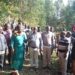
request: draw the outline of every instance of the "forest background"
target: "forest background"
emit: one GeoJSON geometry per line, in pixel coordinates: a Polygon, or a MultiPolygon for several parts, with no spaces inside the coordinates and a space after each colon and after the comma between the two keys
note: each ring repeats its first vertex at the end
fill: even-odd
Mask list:
{"type": "Polygon", "coordinates": [[[3,24],[11,19],[14,20],[14,19],[17,20],[20,18],[22,21],[28,25],[33,26],[41,26],[42,30],[46,25],[54,26],[56,30],[60,31],[61,29],[66,28],[67,30],[71,30],[72,25],[74,25],[75,23],[75,0],[71,6],[70,5],[69,3],[67,6],[64,5],[63,0],[56,0],[54,3],[53,0],[0,0],[0,25],[4,25],[3,24]]]}

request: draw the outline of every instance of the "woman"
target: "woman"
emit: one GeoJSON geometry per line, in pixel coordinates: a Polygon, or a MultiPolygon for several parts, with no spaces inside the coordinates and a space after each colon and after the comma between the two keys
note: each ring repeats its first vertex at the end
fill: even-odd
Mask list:
{"type": "Polygon", "coordinates": [[[25,43],[27,39],[27,38],[26,34],[22,32],[23,28],[22,30],[22,25],[18,25],[16,31],[14,31],[14,35],[13,33],[11,40],[11,45],[13,52],[12,61],[11,68],[15,70],[21,70],[23,65],[24,58],[25,50],[25,43]]]}

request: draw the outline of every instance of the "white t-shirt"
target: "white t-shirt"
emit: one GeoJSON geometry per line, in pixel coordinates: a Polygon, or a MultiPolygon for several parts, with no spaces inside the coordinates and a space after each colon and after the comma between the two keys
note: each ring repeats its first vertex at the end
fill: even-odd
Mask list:
{"type": "Polygon", "coordinates": [[[7,49],[7,45],[6,40],[3,34],[0,34],[0,54],[4,54],[5,52],[6,47],[7,49]]]}

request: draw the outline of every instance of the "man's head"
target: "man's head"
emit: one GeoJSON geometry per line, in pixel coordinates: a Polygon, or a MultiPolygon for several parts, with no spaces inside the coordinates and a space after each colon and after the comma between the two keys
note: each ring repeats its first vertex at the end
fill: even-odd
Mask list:
{"type": "Polygon", "coordinates": [[[17,30],[18,31],[20,32],[23,31],[23,27],[24,28],[22,24],[23,23],[19,24],[18,23],[17,30]]]}
{"type": "Polygon", "coordinates": [[[41,28],[40,27],[37,28],[38,30],[39,33],[41,30],[41,28]]]}
{"type": "Polygon", "coordinates": [[[65,37],[66,35],[66,34],[63,30],[60,34],[60,37],[65,37]]]}
{"type": "Polygon", "coordinates": [[[50,29],[51,32],[54,32],[54,27],[51,26],[50,29]]]}
{"type": "Polygon", "coordinates": [[[51,31],[50,30],[50,26],[47,26],[46,29],[47,32],[51,31]]]}
{"type": "Polygon", "coordinates": [[[36,33],[37,31],[37,27],[34,27],[33,29],[33,33],[36,33]]]}
{"type": "Polygon", "coordinates": [[[8,23],[7,22],[4,26],[5,31],[6,30],[11,29],[11,25],[8,23]]]}
{"type": "Polygon", "coordinates": [[[70,31],[68,31],[66,35],[66,37],[70,37],[72,35],[70,31]]]}

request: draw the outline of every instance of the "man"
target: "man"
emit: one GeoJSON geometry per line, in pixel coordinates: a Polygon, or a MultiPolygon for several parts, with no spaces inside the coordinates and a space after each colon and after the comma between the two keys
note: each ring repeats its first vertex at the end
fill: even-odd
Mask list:
{"type": "Polygon", "coordinates": [[[11,63],[11,58],[12,52],[10,44],[11,40],[12,32],[11,25],[9,24],[5,24],[5,29],[3,33],[6,39],[7,44],[8,48],[8,52],[9,52],[7,56],[9,66],[11,63]]]}
{"type": "Polygon", "coordinates": [[[50,26],[47,26],[46,29],[46,31],[42,33],[43,45],[43,68],[47,68],[50,69],[50,65],[51,55],[51,49],[53,41],[52,39],[52,35],[53,35],[51,31],[50,30],[50,26]]]}
{"type": "Polygon", "coordinates": [[[38,62],[39,62],[38,58],[40,47],[42,51],[43,46],[42,48],[43,44],[42,42],[41,33],[40,35],[37,31],[37,27],[34,27],[33,29],[33,33],[30,35],[28,40],[30,49],[30,62],[32,69],[34,66],[35,69],[39,67],[38,62]]]}
{"type": "Polygon", "coordinates": [[[3,32],[3,28],[1,26],[0,29],[0,67],[2,70],[4,65],[2,64],[4,64],[4,60],[5,52],[7,53],[6,49],[7,51],[7,45],[5,37],[2,33],[3,32]]]}
{"type": "Polygon", "coordinates": [[[66,57],[67,59],[66,55],[67,57],[68,47],[69,43],[65,33],[63,30],[60,34],[60,37],[58,41],[57,51],[59,64],[60,69],[58,73],[60,74],[58,75],[66,75],[67,69],[67,61],[66,57]]]}

